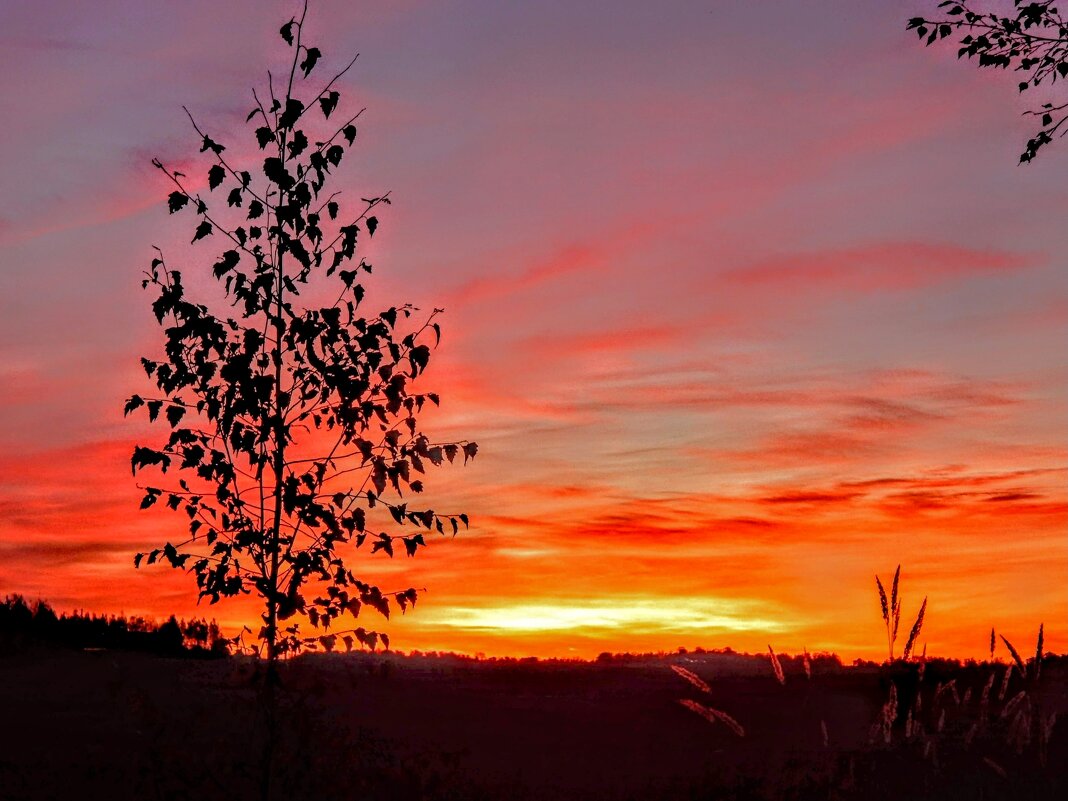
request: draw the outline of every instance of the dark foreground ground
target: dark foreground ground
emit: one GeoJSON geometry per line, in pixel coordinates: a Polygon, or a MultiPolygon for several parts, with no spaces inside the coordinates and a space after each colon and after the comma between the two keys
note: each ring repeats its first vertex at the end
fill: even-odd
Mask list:
{"type": "MultiPolygon", "coordinates": [[[[776,682],[767,659],[693,655],[593,663],[494,663],[420,657],[321,655],[284,665],[277,738],[272,753],[274,799],[471,799],[896,799],[1048,799],[1068,797],[1068,666],[1054,659],[1025,681],[1015,672],[1001,702],[998,698],[1006,666],[927,667],[916,710],[917,667],[843,669],[824,666],[807,679],[799,662],[787,663],[785,686],[776,682]],[[732,715],[746,730],[741,738],[722,722],[710,723],[677,702],[687,697],[732,715]],[[712,685],[706,694],[671,671],[671,663],[689,668],[712,685]],[[892,682],[898,697],[889,729],[880,725],[892,682]],[[986,705],[981,696],[992,672],[995,678],[986,705]]],[[[37,648],[0,656],[0,799],[243,799],[259,797],[266,738],[251,661],[172,659],[122,652],[78,652],[37,648]]]]}

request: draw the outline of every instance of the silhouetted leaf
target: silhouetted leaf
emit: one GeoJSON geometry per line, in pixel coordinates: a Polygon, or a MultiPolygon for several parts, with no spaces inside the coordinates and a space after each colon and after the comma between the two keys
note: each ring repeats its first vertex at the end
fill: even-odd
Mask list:
{"type": "Polygon", "coordinates": [[[285,168],[281,159],[277,157],[268,157],[264,162],[263,168],[264,174],[269,180],[277,184],[281,189],[286,190],[292,188],[295,183],[294,179],[285,168]]]}
{"type": "Polygon", "coordinates": [[[378,221],[376,217],[370,215],[366,221],[369,235],[373,236],[378,226],[378,221]]]}
{"type": "Polygon", "coordinates": [[[357,130],[355,126],[350,124],[342,128],[342,132],[347,141],[350,146],[352,145],[357,134],[357,130]]]}
{"type": "Polygon", "coordinates": [[[292,19],[282,26],[279,31],[281,37],[285,40],[288,45],[292,46],[294,41],[293,34],[293,29],[296,23],[295,19],[292,19]]]}
{"type": "Polygon", "coordinates": [[[222,153],[225,149],[225,147],[215,142],[209,137],[205,135],[203,138],[202,144],[200,152],[204,152],[210,150],[217,155],[222,153]]]}
{"type": "Polygon", "coordinates": [[[302,130],[296,130],[290,142],[287,143],[286,147],[291,158],[295,158],[301,154],[308,146],[308,139],[302,130]]]}
{"type": "Polygon", "coordinates": [[[268,127],[264,126],[256,129],[255,133],[260,149],[264,149],[269,144],[274,141],[274,132],[268,127]]]}
{"type": "Polygon", "coordinates": [[[168,203],[169,213],[174,213],[182,209],[188,202],[189,198],[182,192],[175,191],[168,194],[168,203]]]}
{"type": "Polygon", "coordinates": [[[208,176],[209,190],[212,190],[221,184],[225,177],[225,169],[220,165],[217,164],[212,166],[209,170],[208,176]]]}
{"type": "Polygon", "coordinates": [[[305,267],[310,267],[311,263],[311,259],[305,248],[301,242],[297,240],[291,240],[287,246],[288,251],[293,254],[296,259],[305,267]]]}
{"type": "Polygon", "coordinates": [[[172,428],[175,427],[185,414],[186,411],[184,407],[177,405],[172,405],[167,408],[166,415],[168,421],[172,428]]]}
{"type": "Polygon", "coordinates": [[[394,554],[391,538],[385,534],[381,534],[377,540],[372,544],[372,553],[382,550],[392,558],[394,554]]]}
{"type": "Polygon", "coordinates": [[[320,106],[325,118],[329,118],[330,114],[334,111],[339,101],[340,95],[338,91],[331,91],[319,99],[320,106]]]}
{"type": "Polygon", "coordinates": [[[278,125],[280,129],[292,128],[303,112],[304,106],[302,102],[294,98],[287,98],[284,111],[278,120],[278,125]]]}
{"type": "Polygon", "coordinates": [[[212,224],[206,221],[202,221],[198,226],[191,242],[195,242],[207,236],[212,234],[213,229],[212,224]]]}
{"type": "Polygon", "coordinates": [[[415,347],[410,351],[409,355],[413,368],[413,377],[423,370],[427,366],[430,356],[430,348],[424,345],[420,345],[415,347]]]}
{"type": "Polygon", "coordinates": [[[304,77],[308,77],[321,56],[321,53],[319,49],[315,47],[311,47],[306,50],[305,59],[301,62],[300,67],[303,71],[304,77]]]}
{"type": "Polygon", "coordinates": [[[220,260],[213,265],[213,272],[216,278],[220,278],[235,267],[236,267],[240,260],[240,256],[238,252],[234,250],[227,250],[222,256],[220,260]]]}

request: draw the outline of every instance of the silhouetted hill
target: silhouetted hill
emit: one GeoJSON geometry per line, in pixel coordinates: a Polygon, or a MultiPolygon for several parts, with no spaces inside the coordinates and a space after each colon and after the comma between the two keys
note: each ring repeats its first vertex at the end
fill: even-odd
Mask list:
{"type": "MultiPolygon", "coordinates": [[[[780,656],[785,684],[777,681],[768,655],[695,652],[608,656],[595,660],[481,659],[442,653],[309,654],[281,664],[280,732],[273,763],[279,798],[452,801],[553,799],[557,801],[840,799],[846,801],[1053,799],[1068,791],[1068,660],[1047,655],[1039,673],[1025,663],[1026,677],[1010,664],[929,660],[922,668],[916,663],[842,665],[832,656],[811,660],[808,674],[802,658],[780,656]],[[722,721],[695,714],[694,704],[730,717],[744,736],[722,721]]],[[[214,661],[167,658],[131,652],[30,647],[0,658],[0,798],[9,801],[67,798],[74,787],[81,798],[254,799],[265,739],[258,680],[263,663],[243,655],[214,661]]]]}

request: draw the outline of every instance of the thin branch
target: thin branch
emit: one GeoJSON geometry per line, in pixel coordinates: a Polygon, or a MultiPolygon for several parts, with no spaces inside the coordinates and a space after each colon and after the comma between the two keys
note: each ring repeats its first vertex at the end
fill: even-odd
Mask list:
{"type": "MultiPolygon", "coordinates": [[[[246,185],[241,177],[230,165],[223,157],[220,153],[212,149],[212,151],[215,155],[219,164],[225,168],[252,197],[267,206],[267,201],[251,189],[251,182],[246,185]]],[[[188,108],[183,105],[182,107],[190,121],[195,131],[203,138],[208,138],[199,127],[188,108]]]]}

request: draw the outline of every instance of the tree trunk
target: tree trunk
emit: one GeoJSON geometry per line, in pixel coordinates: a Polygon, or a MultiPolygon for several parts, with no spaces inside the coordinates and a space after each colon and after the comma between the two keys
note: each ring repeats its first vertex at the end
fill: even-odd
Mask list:
{"type": "MultiPolygon", "coordinates": [[[[270,549],[270,565],[268,577],[268,603],[265,676],[263,707],[266,720],[266,736],[261,777],[261,801],[270,801],[274,758],[277,736],[277,716],[278,602],[281,538],[280,534],[285,463],[285,439],[284,412],[282,400],[283,350],[282,344],[283,326],[283,255],[280,248],[276,256],[275,289],[275,313],[273,323],[276,338],[272,355],[275,368],[275,382],[273,418],[275,433],[274,472],[274,508],[273,523],[267,538],[270,549]]],[[[280,158],[285,162],[284,139],[279,150],[280,158]]],[[[275,212],[278,226],[282,225],[275,212]]]]}

